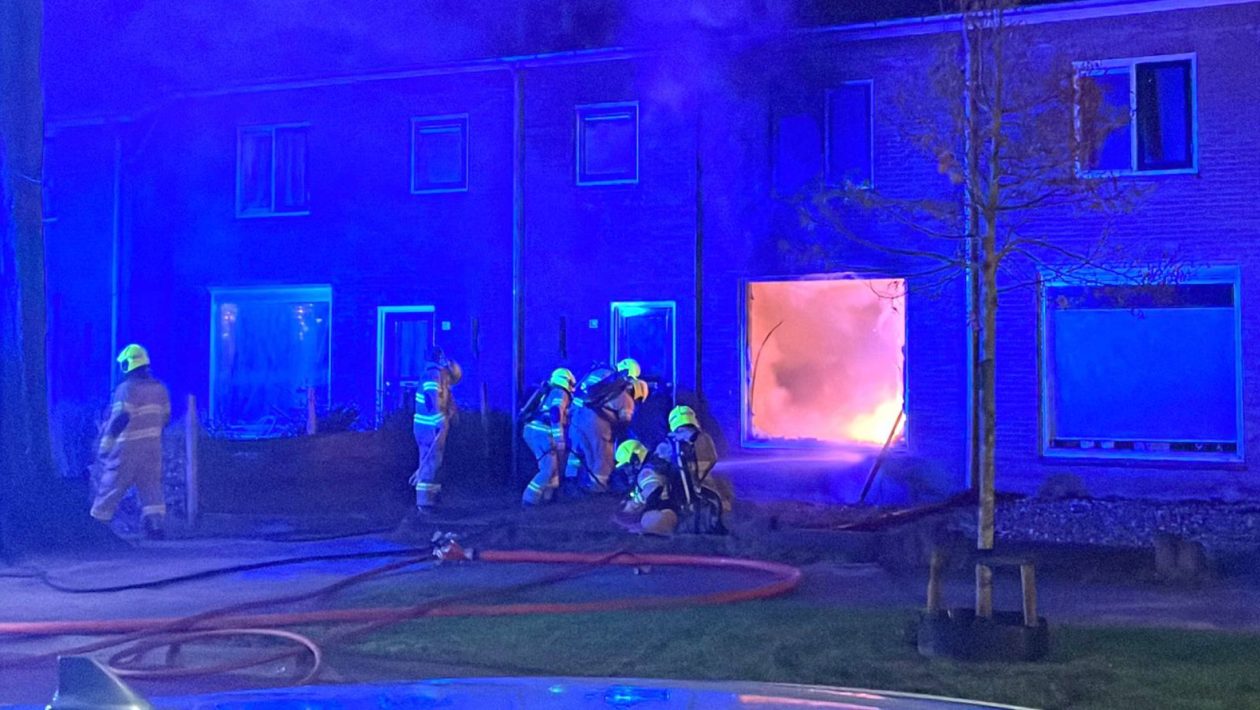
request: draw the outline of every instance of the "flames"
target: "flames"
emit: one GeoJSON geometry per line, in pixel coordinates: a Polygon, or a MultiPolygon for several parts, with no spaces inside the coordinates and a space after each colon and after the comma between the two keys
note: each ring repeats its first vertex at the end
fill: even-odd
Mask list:
{"type": "MultiPolygon", "coordinates": [[[[847,280],[760,281],[749,285],[748,328],[751,423],[754,437],[764,440],[814,440],[834,443],[883,445],[902,408],[905,331],[903,281],[889,279],[847,280]]],[[[898,436],[905,426],[904,417],[897,425],[898,436]]]]}

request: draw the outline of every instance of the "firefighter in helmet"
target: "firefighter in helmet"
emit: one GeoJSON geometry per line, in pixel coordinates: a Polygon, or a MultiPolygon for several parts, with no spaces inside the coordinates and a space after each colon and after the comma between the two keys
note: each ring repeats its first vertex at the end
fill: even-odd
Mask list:
{"type": "Polygon", "coordinates": [[[522,494],[522,505],[531,506],[550,501],[559,485],[563,467],[567,457],[566,435],[573,392],[577,382],[572,372],[565,368],[558,368],[553,371],[545,384],[527,406],[521,417],[524,421],[522,437],[537,462],[538,470],[522,494]]]}
{"type": "Polygon", "coordinates": [[[132,486],[136,488],[140,501],[145,535],[150,538],[164,538],[165,500],[162,485],[162,433],[170,419],[171,407],[167,387],[151,374],[149,353],[139,344],[130,344],[121,351],[116,359],[125,376],[114,392],[107,420],[103,426],[97,452],[102,465],[101,484],[91,508],[91,516],[104,524],[111,521],[121,500],[132,486]]]}
{"type": "Polygon", "coordinates": [[[416,491],[416,507],[421,510],[430,509],[438,504],[442,488],[441,477],[446,442],[456,409],[450,390],[462,380],[462,369],[456,361],[447,357],[440,347],[434,346],[428,352],[423,376],[415,393],[415,412],[413,416],[413,432],[418,449],[418,465],[410,480],[416,491]]]}

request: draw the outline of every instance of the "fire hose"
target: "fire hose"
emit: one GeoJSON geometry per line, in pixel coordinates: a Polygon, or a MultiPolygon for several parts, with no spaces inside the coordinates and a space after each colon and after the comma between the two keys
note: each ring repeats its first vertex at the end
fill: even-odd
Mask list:
{"type": "Polygon", "coordinates": [[[771,561],[669,554],[555,552],[531,550],[502,550],[466,551],[450,538],[430,555],[410,557],[357,574],[309,592],[232,605],[186,617],[103,620],[0,622],[0,636],[122,635],[44,655],[19,658],[0,658],[0,665],[51,660],[58,656],[91,653],[130,644],[110,657],[107,665],[121,677],[164,678],[225,673],[305,654],[311,661],[296,683],[301,684],[317,677],[324,657],[318,643],[306,636],[277,628],[313,624],[358,624],[330,634],[323,642],[344,641],[390,625],[424,617],[507,616],[648,610],[727,604],[775,597],[792,591],[803,576],[797,568],[771,561]],[[323,597],[359,583],[414,565],[471,561],[496,563],[561,564],[568,568],[515,585],[437,597],[412,605],[275,613],[245,613],[260,608],[323,597]],[[770,580],[754,586],[673,597],[626,597],[583,602],[486,603],[483,598],[504,596],[570,579],[611,565],[641,568],[651,565],[746,571],[770,575],[770,580]],[[225,662],[202,668],[170,666],[181,645],[194,641],[223,636],[262,636],[280,638],[298,646],[251,658],[225,662]],[[168,647],[168,666],[145,665],[142,659],[149,651],[168,647]]]}

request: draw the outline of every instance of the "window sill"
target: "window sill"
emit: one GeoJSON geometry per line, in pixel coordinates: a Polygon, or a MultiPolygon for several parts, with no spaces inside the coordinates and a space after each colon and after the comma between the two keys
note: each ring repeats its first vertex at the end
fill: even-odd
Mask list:
{"type": "Polygon", "coordinates": [[[287,212],[258,211],[260,212],[236,212],[236,219],[249,219],[273,217],[295,217],[308,216],[312,213],[308,210],[305,211],[287,212]]]}
{"type": "Polygon", "coordinates": [[[1130,170],[1076,171],[1076,177],[1084,179],[1129,178],[1151,177],[1181,175],[1197,175],[1199,171],[1197,166],[1187,168],[1152,170],[1130,170]]]}
{"type": "Polygon", "coordinates": [[[438,194],[465,193],[469,191],[468,187],[466,185],[462,186],[441,187],[425,188],[411,188],[410,194],[415,195],[438,194]]]}
{"type": "Polygon", "coordinates": [[[638,178],[629,178],[625,179],[591,180],[577,180],[576,185],[581,187],[590,186],[619,185],[636,185],[640,182],[638,178]]]}
{"type": "Polygon", "coordinates": [[[1042,463],[1066,465],[1075,464],[1087,464],[1103,466],[1137,466],[1167,468],[1180,468],[1240,470],[1246,469],[1244,456],[1237,453],[1148,453],[1128,451],[1109,451],[1095,449],[1091,450],[1069,451],[1060,450],[1042,451],[1039,457],[1042,463]]]}

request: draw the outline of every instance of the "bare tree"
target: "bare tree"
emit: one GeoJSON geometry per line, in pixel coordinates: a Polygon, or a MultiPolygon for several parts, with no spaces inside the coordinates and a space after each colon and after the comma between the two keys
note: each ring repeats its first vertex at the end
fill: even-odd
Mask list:
{"type": "MultiPolygon", "coordinates": [[[[930,74],[930,92],[913,86],[897,119],[897,133],[936,160],[940,173],[948,178],[950,196],[889,196],[860,184],[820,190],[802,205],[807,221],[842,236],[844,241],[887,254],[903,263],[921,263],[906,281],[908,287],[927,290],[966,277],[972,377],[971,480],[979,499],[977,548],[985,551],[994,547],[997,313],[1001,294],[1012,289],[1038,287],[1050,279],[1089,284],[1120,280],[1143,285],[1179,279],[1182,268],[1172,256],[1132,255],[1110,241],[1112,218],[1132,210],[1142,195],[1129,184],[1084,170],[1109,133],[1131,119],[1127,111],[1109,109],[1088,71],[1035,42],[1034,29],[1019,23],[1019,0],[957,0],[960,33],[957,44],[944,48],[930,74]],[[1081,219],[1098,227],[1075,237],[1050,238],[1042,231],[1048,214],[1081,219]],[[853,227],[854,215],[873,214],[903,236],[897,239],[874,238],[853,227]],[[923,110],[928,96],[932,109],[923,110]]],[[[988,589],[978,589],[978,606],[988,607],[988,589]]]]}

